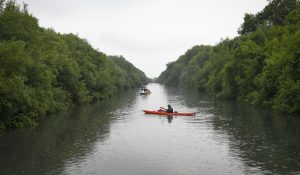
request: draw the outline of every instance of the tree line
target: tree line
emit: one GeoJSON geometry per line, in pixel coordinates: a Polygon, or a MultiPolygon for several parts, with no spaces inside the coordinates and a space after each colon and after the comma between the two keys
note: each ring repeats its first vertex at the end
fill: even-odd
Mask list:
{"type": "Polygon", "coordinates": [[[52,29],[46,29],[39,26],[37,19],[28,12],[27,5],[20,6],[13,0],[0,0],[0,132],[10,128],[17,128],[35,125],[40,117],[50,113],[67,109],[74,105],[88,103],[104,99],[110,97],[118,91],[140,86],[148,82],[149,80],[144,73],[135,67],[121,56],[108,56],[94,48],[87,41],[73,34],[61,34],[56,32],[52,29]]]}
{"type": "Polygon", "coordinates": [[[167,64],[167,68],[157,79],[158,82],[171,86],[178,86],[188,88],[195,88],[199,91],[205,91],[211,94],[216,98],[221,99],[231,99],[255,105],[271,108],[275,111],[286,113],[296,113],[300,112],[300,6],[299,0],[270,0],[268,4],[262,11],[255,14],[245,14],[244,21],[238,30],[239,36],[232,39],[222,39],[219,43],[214,46],[202,45],[193,47],[175,61],[167,64]]]}

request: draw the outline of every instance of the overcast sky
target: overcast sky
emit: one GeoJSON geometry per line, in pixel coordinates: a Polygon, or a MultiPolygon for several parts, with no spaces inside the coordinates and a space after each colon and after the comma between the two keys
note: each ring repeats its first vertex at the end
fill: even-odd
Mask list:
{"type": "Polygon", "coordinates": [[[145,72],[148,77],[153,78],[159,76],[161,72],[165,70],[167,63],[175,60],[193,46],[202,44],[215,45],[223,38],[232,38],[237,36],[237,31],[243,21],[244,13],[250,13],[255,14],[263,9],[267,4],[267,0],[50,0],[18,0],[18,2],[25,2],[28,6],[29,12],[39,20],[40,26],[47,28],[52,28],[57,32],[78,34],[79,37],[87,39],[94,48],[108,55],[122,55],[138,68],[145,72]]]}

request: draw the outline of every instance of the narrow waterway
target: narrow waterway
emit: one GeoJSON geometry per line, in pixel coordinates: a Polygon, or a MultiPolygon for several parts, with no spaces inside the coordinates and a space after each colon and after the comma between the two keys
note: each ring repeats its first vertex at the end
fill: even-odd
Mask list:
{"type": "Polygon", "coordinates": [[[265,111],[258,110],[249,106],[226,101],[222,102],[215,102],[205,95],[173,88],[168,88],[158,84],[149,84],[148,87],[153,93],[147,96],[138,95],[139,89],[132,90],[110,99],[91,105],[77,107],[71,111],[60,113],[49,117],[41,122],[38,127],[13,131],[0,135],[0,174],[7,175],[56,175],[60,174],[67,175],[87,175],[91,174],[112,175],[171,175],[248,174],[300,174],[300,117],[295,115],[280,115],[265,111]],[[185,112],[197,112],[196,116],[185,116],[169,117],[143,114],[142,109],[156,110],[161,106],[165,107],[170,103],[176,111],[185,112]]]}

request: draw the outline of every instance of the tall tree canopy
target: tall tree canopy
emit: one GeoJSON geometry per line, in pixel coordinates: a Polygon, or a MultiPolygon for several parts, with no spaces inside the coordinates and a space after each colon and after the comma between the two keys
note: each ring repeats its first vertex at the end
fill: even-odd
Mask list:
{"type": "Polygon", "coordinates": [[[240,35],[233,39],[227,39],[220,41],[216,46],[196,46],[189,50],[176,61],[168,64],[167,69],[158,77],[157,81],[169,85],[173,85],[196,88],[200,91],[205,91],[211,93],[217,98],[227,98],[272,108],[276,111],[289,113],[300,112],[300,9],[299,0],[272,0],[262,11],[254,15],[249,13],[245,15],[244,22],[239,30],[240,35]]]}
{"type": "Polygon", "coordinates": [[[89,103],[96,100],[100,100],[111,96],[118,91],[121,90],[139,86],[148,82],[146,75],[122,58],[124,62],[131,65],[128,67],[124,66],[116,61],[111,59],[103,53],[96,50],[85,40],[73,34],[61,34],[57,33],[51,29],[46,29],[39,27],[37,19],[27,12],[26,5],[21,8],[15,1],[11,0],[6,1],[0,0],[0,107],[0,131],[9,128],[23,127],[36,124],[38,117],[50,113],[68,108],[75,104],[89,103]]]}

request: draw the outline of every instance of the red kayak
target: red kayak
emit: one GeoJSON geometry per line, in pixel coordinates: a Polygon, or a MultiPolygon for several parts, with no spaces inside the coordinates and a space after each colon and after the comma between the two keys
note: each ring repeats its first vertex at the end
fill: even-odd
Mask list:
{"type": "Polygon", "coordinates": [[[145,114],[149,114],[162,115],[173,115],[188,116],[192,116],[196,114],[194,113],[181,113],[177,112],[169,113],[162,111],[155,111],[147,110],[143,110],[145,114]]]}

